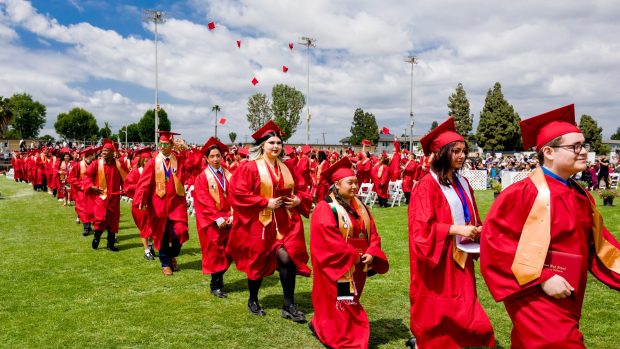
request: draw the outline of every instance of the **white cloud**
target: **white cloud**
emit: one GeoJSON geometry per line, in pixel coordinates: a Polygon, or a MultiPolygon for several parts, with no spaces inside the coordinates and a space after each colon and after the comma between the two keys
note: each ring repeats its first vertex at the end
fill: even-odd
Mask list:
{"type": "MultiPolygon", "coordinates": [[[[355,108],[360,107],[375,114],[379,124],[400,133],[408,125],[410,66],[402,58],[413,52],[421,59],[414,72],[414,110],[417,134],[425,132],[433,119],[440,121],[447,116],[446,100],[460,81],[464,84],[477,118],[487,91],[498,80],[508,100],[524,118],[569,103],[576,103],[578,113],[589,113],[597,119],[609,136],[618,125],[618,93],[615,86],[620,75],[619,8],[613,1],[516,2],[404,0],[385,2],[358,0],[297,2],[276,0],[189,0],[189,4],[205,19],[198,23],[182,18],[171,18],[160,26],[160,101],[172,120],[174,127],[192,141],[202,142],[213,133],[212,105],[219,104],[229,123],[217,131],[221,135],[236,130],[241,140],[248,133],[245,117],[247,99],[254,91],[269,93],[275,83],[286,83],[306,92],[306,50],[296,42],[302,34],[317,38],[317,48],[312,50],[310,107],[313,116],[311,141],[322,140],[321,132],[327,132],[326,141],[334,142],[347,135],[355,108]],[[218,28],[210,32],[205,24],[213,19],[218,28]],[[249,82],[255,75],[261,82],[254,88],[249,82]],[[291,69],[285,75],[281,70],[283,64],[291,69]],[[287,45],[290,40],[297,46],[291,51],[287,45]],[[241,50],[236,47],[236,39],[242,39],[241,50]]],[[[151,34],[145,37],[127,36],[86,23],[64,24],[38,11],[27,1],[0,0],[0,65],[0,96],[25,91],[48,106],[48,132],[57,114],[77,105],[85,107],[116,130],[129,120],[136,121],[153,103],[153,98],[140,99],[114,85],[90,87],[90,81],[109,81],[143,90],[154,87],[154,61],[153,24],[143,24],[151,34]],[[20,42],[17,28],[36,35],[42,43],[63,43],[68,49],[28,49],[20,42]]],[[[293,140],[305,141],[305,109],[303,119],[293,140]]],[[[131,11],[138,13],[139,8],[127,7],[131,11]]]]}

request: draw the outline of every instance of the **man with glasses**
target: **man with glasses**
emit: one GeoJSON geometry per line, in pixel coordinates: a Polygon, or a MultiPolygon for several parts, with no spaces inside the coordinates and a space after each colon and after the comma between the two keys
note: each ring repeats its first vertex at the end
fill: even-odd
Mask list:
{"type": "Polygon", "coordinates": [[[189,239],[188,230],[188,217],[184,186],[185,179],[189,171],[184,164],[186,147],[184,143],[175,144],[173,137],[179,133],[165,131],[159,131],[159,153],[145,165],[143,172],[136,186],[133,202],[133,205],[141,210],[149,209],[149,217],[153,217],[152,224],[152,235],[155,248],[159,250],[159,257],[164,275],[169,276],[173,275],[173,271],[179,270],[176,258],[179,254],[183,243],[189,239]]]}
{"type": "Polygon", "coordinates": [[[526,179],[512,185],[500,194],[486,217],[481,236],[481,272],[495,300],[502,301],[513,323],[511,338],[513,348],[584,348],[583,334],[578,330],[586,284],[587,270],[610,287],[620,291],[620,245],[603,225],[601,217],[590,194],[569,177],[585,169],[589,146],[580,130],[575,125],[574,105],[569,105],[520,122],[524,149],[536,146],[540,166],[526,179]]]}

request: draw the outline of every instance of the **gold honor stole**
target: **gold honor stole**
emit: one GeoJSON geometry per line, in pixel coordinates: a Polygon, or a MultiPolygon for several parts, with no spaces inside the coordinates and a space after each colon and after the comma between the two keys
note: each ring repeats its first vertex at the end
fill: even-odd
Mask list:
{"type": "Polygon", "coordinates": [[[80,163],[80,178],[82,178],[86,170],[86,164],[85,160],[81,160],[80,163]]]}
{"type": "MultiPolygon", "coordinates": [[[[260,178],[260,196],[267,199],[273,198],[273,190],[274,186],[269,171],[268,166],[263,158],[255,160],[258,170],[260,178]]],[[[276,159],[276,165],[279,169],[284,181],[284,189],[291,189],[293,194],[295,184],[291,173],[288,168],[278,159],[276,159]]],[[[263,232],[262,237],[264,240],[264,231],[266,226],[273,221],[274,212],[272,208],[266,207],[259,212],[259,220],[263,226],[263,232]]],[[[284,237],[280,233],[276,222],[277,239],[280,240],[284,237]]]]}
{"type": "MultiPolygon", "coordinates": [[[[99,188],[103,189],[103,193],[98,196],[103,200],[107,199],[108,192],[107,188],[108,189],[104,171],[104,158],[99,158],[98,162],[97,183],[99,188]]],[[[127,173],[122,167],[120,162],[117,160],[115,160],[116,167],[118,170],[122,180],[125,180],[127,173]]]]}
{"type": "MultiPolygon", "coordinates": [[[[339,230],[346,242],[350,236],[352,238],[353,229],[353,225],[345,208],[338,204],[332,192],[330,196],[333,201],[329,204],[332,210],[336,210],[337,216],[337,222],[339,230]]],[[[357,211],[363,221],[365,227],[367,240],[370,241],[370,234],[371,230],[370,225],[370,217],[365,207],[357,197],[352,198],[359,209],[357,211]]],[[[355,264],[337,281],[340,282],[348,282],[350,286],[350,292],[355,295],[356,291],[354,286],[353,275],[355,271],[355,264]]],[[[368,265],[364,265],[364,272],[368,271],[368,265]]]]}
{"type": "MultiPolygon", "coordinates": [[[[208,166],[204,171],[208,184],[209,188],[209,192],[216,204],[216,209],[219,211],[221,208],[220,198],[219,194],[220,186],[217,182],[217,180],[214,175],[211,171],[208,166]]],[[[230,181],[231,174],[227,169],[221,168],[224,170],[224,174],[226,181],[230,181]]],[[[226,192],[223,193],[224,197],[226,197],[226,192]]]]}
{"type": "MultiPolygon", "coordinates": [[[[164,168],[164,161],[165,157],[162,153],[158,153],[154,160],[155,162],[155,174],[156,194],[161,198],[165,197],[166,191],[166,178],[164,168]]],[[[177,164],[177,160],[175,156],[171,153],[169,157],[170,161],[170,168],[175,170],[171,174],[173,179],[176,192],[176,195],[181,196],[185,196],[185,191],[183,185],[176,175],[177,164]]]]}
{"type": "MultiPolygon", "coordinates": [[[[530,174],[530,178],[538,190],[534,203],[526,220],[517,248],[511,270],[521,286],[540,277],[549,247],[550,241],[551,220],[550,215],[550,192],[542,168],[538,168],[530,174]]],[[[581,186],[573,182],[575,187],[589,198],[593,216],[593,222],[592,231],[596,255],[606,267],[620,275],[620,251],[614,246],[602,237],[603,220],[592,199],[581,186]]]]}

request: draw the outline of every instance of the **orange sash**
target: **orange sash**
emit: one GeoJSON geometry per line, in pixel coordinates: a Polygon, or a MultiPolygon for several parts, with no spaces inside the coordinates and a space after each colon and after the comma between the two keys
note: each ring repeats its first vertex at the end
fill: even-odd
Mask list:
{"type": "MultiPolygon", "coordinates": [[[[98,196],[104,201],[107,197],[108,190],[107,183],[105,178],[104,165],[104,159],[100,158],[98,161],[97,184],[100,189],[103,189],[103,193],[98,196]]],[[[115,160],[115,163],[120,175],[122,180],[126,180],[125,179],[127,175],[126,171],[122,168],[121,163],[117,160],[115,160]]]]}
{"type": "MultiPolygon", "coordinates": [[[[155,162],[155,174],[156,194],[161,198],[165,197],[166,191],[166,178],[164,169],[163,164],[165,157],[162,153],[158,153],[154,160],[155,162]]],[[[169,157],[170,161],[170,167],[172,171],[171,176],[174,182],[175,189],[178,196],[185,196],[185,191],[183,185],[176,175],[177,164],[177,160],[175,156],[171,153],[169,157]]]]}
{"type": "MultiPolygon", "coordinates": [[[[209,192],[216,204],[216,209],[219,211],[221,208],[220,197],[219,193],[220,187],[215,177],[209,168],[207,167],[204,171],[208,184],[209,188],[209,192]]],[[[231,174],[227,169],[223,168],[225,178],[229,183],[231,174]]]]}
{"type": "MultiPolygon", "coordinates": [[[[261,183],[260,184],[260,196],[268,199],[273,198],[273,188],[274,186],[265,160],[262,157],[261,159],[255,160],[259,173],[261,183]]],[[[294,186],[295,184],[291,173],[288,168],[278,158],[276,162],[284,181],[284,186],[286,189],[290,188],[294,193],[294,186]]],[[[272,222],[274,213],[272,208],[266,207],[259,213],[259,220],[263,226],[263,230],[268,224],[272,222]]],[[[282,240],[282,237],[276,223],[277,238],[282,240]]]]}

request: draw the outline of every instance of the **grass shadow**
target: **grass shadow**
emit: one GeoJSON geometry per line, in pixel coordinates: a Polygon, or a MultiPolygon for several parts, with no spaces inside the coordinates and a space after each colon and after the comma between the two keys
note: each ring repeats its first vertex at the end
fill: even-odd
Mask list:
{"type": "Polygon", "coordinates": [[[402,346],[404,347],[405,341],[409,339],[411,335],[408,327],[403,323],[402,319],[384,319],[386,318],[370,321],[370,327],[371,331],[369,344],[369,348],[376,348],[380,345],[386,344],[395,340],[402,341],[402,346]]]}
{"type": "MultiPolygon", "coordinates": [[[[143,245],[140,243],[133,243],[131,244],[117,244],[116,247],[121,251],[142,247],[143,245]]],[[[121,241],[123,240],[118,240],[121,241]]]]}
{"type": "Polygon", "coordinates": [[[192,255],[190,256],[198,255],[202,255],[202,250],[199,248],[182,248],[180,254],[181,255],[192,255]]]}
{"type": "MultiPolygon", "coordinates": [[[[249,293],[248,288],[247,279],[245,278],[238,279],[230,283],[226,282],[226,273],[224,276],[225,283],[224,286],[224,290],[228,293],[244,292],[249,293]]],[[[268,277],[262,280],[261,289],[262,289],[276,285],[279,280],[273,277],[268,277]]],[[[259,301],[260,299],[260,292],[259,294],[259,301]]]]}
{"type": "Polygon", "coordinates": [[[194,260],[189,262],[183,263],[179,263],[178,265],[181,270],[202,270],[202,260],[194,260]]]}
{"type": "MultiPolygon", "coordinates": [[[[295,292],[295,303],[298,307],[298,309],[307,314],[313,312],[312,302],[311,297],[311,292],[295,292]]],[[[266,309],[281,309],[283,304],[283,296],[281,292],[280,293],[267,295],[261,299],[259,297],[261,305],[266,309]]]]}
{"type": "Polygon", "coordinates": [[[121,241],[133,239],[141,237],[139,233],[135,233],[133,234],[119,234],[118,233],[117,238],[119,242],[121,241]]]}

